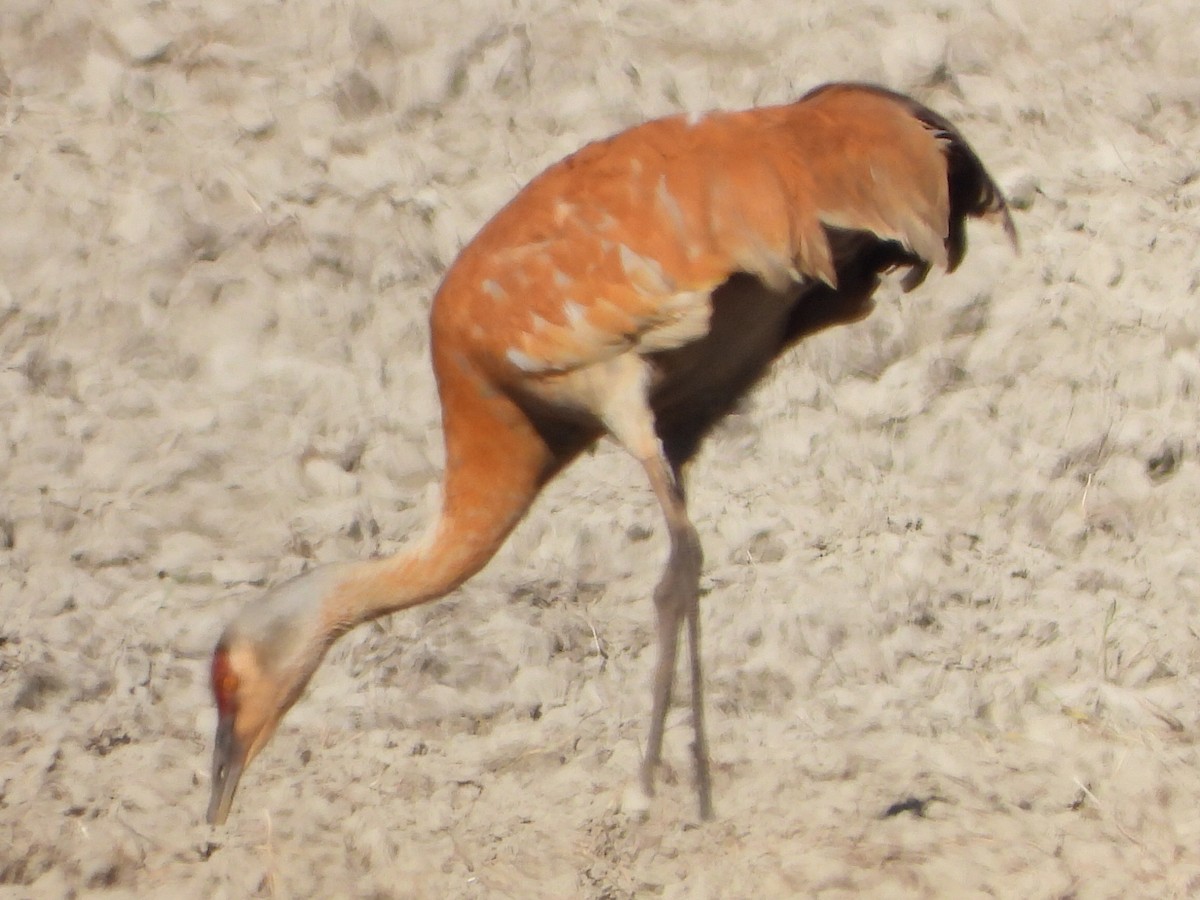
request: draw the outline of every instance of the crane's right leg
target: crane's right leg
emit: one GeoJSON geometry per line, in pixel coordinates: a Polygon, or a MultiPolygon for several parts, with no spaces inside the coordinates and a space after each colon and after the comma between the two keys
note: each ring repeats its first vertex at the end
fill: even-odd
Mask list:
{"type": "Polygon", "coordinates": [[[673,688],[680,631],[685,618],[688,625],[692,712],[694,737],[693,750],[696,783],[702,819],[712,819],[710,766],[703,714],[703,688],[698,611],[699,585],[703,555],[698,535],[687,514],[683,490],[678,478],[661,455],[641,460],[665,515],[672,546],[666,569],[654,595],[657,618],[658,649],[653,686],[650,730],[641,772],[642,789],[649,796],[653,795],[656,770],[660,761],[665,722],[673,688]]]}
{"type": "Polygon", "coordinates": [[[701,817],[707,819],[712,816],[709,758],[703,720],[703,684],[700,657],[698,606],[702,552],[698,534],[688,516],[684,493],[676,469],[668,459],[655,428],[655,420],[646,395],[649,374],[645,361],[631,355],[614,359],[604,372],[600,416],[607,430],[642,464],[665,516],[670,538],[670,553],[666,569],[654,593],[657,622],[658,650],[654,674],[650,731],[640,774],[642,789],[647,796],[653,796],[656,771],[660,761],[665,723],[673,689],[680,632],[685,619],[688,623],[694,739],[693,752],[701,817]]]}

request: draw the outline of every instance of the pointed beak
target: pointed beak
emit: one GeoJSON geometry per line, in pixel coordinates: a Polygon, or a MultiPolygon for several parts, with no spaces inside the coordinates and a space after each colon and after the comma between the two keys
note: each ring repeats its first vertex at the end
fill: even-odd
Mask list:
{"type": "Polygon", "coordinates": [[[206,819],[211,825],[221,825],[226,821],[240,778],[246,763],[247,749],[233,732],[234,714],[221,714],[216,733],[213,760],[211,796],[206,819]]]}

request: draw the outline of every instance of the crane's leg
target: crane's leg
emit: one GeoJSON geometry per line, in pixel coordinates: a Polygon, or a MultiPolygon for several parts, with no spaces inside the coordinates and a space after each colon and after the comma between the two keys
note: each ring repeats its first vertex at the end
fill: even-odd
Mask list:
{"type": "Polygon", "coordinates": [[[670,540],[670,554],[665,571],[653,595],[657,614],[658,649],[652,691],[652,707],[649,737],[640,775],[642,788],[647,796],[653,796],[656,771],[661,758],[663,735],[674,682],[680,633],[685,619],[688,623],[689,655],[692,685],[693,751],[701,817],[712,818],[710,768],[703,713],[703,683],[701,666],[698,606],[702,551],[698,535],[688,516],[678,467],[669,461],[655,428],[655,420],[645,393],[650,374],[645,362],[632,355],[614,359],[595,383],[603,385],[601,417],[607,429],[643,466],[666,519],[670,540]]]}
{"type": "Polygon", "coordinates": [[[699,580],[703,557],[698,535],[687,515],[684,494],[678,477],[661,455],[640,459],[665,515],[671,542],[670,554],[665,572],[655,592],[659,644],[653,686],[650,731],[641,773],[642,788],[649,795],[653,795],[656,770],[660,761],[665,722],[673,688],[680,631],[686,618],[688,634],[694,740],[692,747],[701,818],[712,818],[711,781],[703,712],[703,681],[700,651],[699,610],[699,580]]]}
{"type": "Polygon", "coordinates": [[[699,579],[702,561],[702,554],[698,537],[693,526],[691,533],[695,543],[695,576],[687,609],[689,656],[691,683],[691,699],[694,739],[692,746],[696,784],[701,818],[707,820],[713,818],[712,798],[709,755],[704,716],[703,687],[699,614],[699,579]]]}

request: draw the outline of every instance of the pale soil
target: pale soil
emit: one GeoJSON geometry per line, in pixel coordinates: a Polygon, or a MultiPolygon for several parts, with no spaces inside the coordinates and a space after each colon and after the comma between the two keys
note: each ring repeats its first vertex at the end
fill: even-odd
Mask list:
{"type": "Polygon", "coordinates": [[[7,0],[0,7],[0,896],[323,897],[1189,896],[1200,890],[1199,414],[1199,30],[1190,2],[1057,1],[567,2],[459,3],[7,0]],[[717,821],[697,826],[684,710],[671,716],[667,781],[645,822],[619,810],[645,738],[653,632],[651,592],[665,551],[657,510],[636,466],[607,444],[554,484],[491,567],[451,598],[346,637],[246,779],[227,827],[204,825],[213,714],[206,684],[208,655],[224,621],[248,598],[310,563],[393,551],[434,505],[441,450],[425,323],[430,295],[458,248],[527,178],[584,142],[659,113],[784,101],[830,78],[872,79],[912,93],[957,121],[1017,203],[1024,253],[1014,258],[997,228],[977,223],[965,267],[904,297],[889,288],[873,318],[803,345],[714,437],[692,470],[693,511],[707,547],[704,610],[717,821]],[[883,815],[911,797],[924,809],[883,815]]]}

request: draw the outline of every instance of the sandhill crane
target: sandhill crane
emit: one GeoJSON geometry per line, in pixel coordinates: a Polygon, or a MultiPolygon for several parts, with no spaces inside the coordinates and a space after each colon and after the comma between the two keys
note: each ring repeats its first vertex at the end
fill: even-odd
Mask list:
{"type": "Polygon", "coordinates": [[[882,273],[904,267],[904,288],[917,287],[933,264],[953,271],[965,254],[965,218],[994,216],[1016,245],[1016,233],[1003,195],[959,132],[947,120],[905,96],[871,85],[831,83],[786,106],[658,119],[587,146],[537,176],[477,234],[447,272],[431,306],[432,356],[442,409],[446,455],[441,509],[425,534],[391,557],[317,567],[271,590],[232,619],[216,647],[210,672],[218,714],[208,821],[224,823],[244,767],[259,753],[338,637],[366,621],[442,597],[475,573],[490,559],[548,481],[602,435],[610,435],[640,462],[666,518],[670,555],[656,592],[657,646],[649,736],[640,772],[641,789],[652,797],[683,622],[687,622],[695,780],[701,817],[712,817],[709,757],[704,729],[698,591],[703,551],[686,508],[682,470],[711,428],[791,344],[816,330],[865,317],[882,273]]]}

